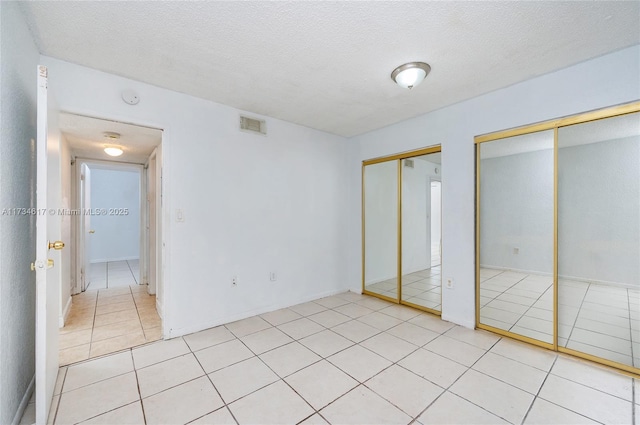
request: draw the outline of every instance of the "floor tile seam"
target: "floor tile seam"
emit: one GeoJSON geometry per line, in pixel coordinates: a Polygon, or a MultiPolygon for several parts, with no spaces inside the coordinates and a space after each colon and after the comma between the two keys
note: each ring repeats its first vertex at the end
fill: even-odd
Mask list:
{"type": "MultiPolygon", "coordinates": [[[[141,409],[143,412],[143,419],[144,417],[144,410],[142,406],[142,403],[140,399],[133,401],[110,409],[93,416],[84,419],[80,422],[77,424],[82,424],[89,420],[94,419],[105,414],[109,413],[124,407],[129,406],[136,403],[140,403],[141,407],[141,409]]],[[[144,423],[146,424],[146,419],[144,423]]]]}
{"type": "MultiPolygon", "coordinates": [[[[591,329],[588,329],[584,327],[578,326],[574,326],[575,329],[578,329],[591,332],[594,333],[618,339],[622,340],[621,341],[631,342],[634,340],[630,339],[623,338],[610,334],[612,333],[606,333],[591,329]]],[[[632,332],[630,332],[631,337],[632,336],[632,332]]],[[[616,326],[614,325],[613,325],[611,326],[616,326]]],[[[626,329],[624,328],[623,328],[621,329],[626,329]]]]}
{"type": "MultiPolygon", "coordinates": [[[[135,360],[134,363],[134,369],[137,371],[141,371],[160,364],[165,363],[169,361],[175,360],[181,357],[185,357],[190,355],[194,357],[197,362],[200,363],[199,360],[195,354],[196,353],[190,352],[187,352],[180,354],[149,364],[142,367],[135,367],[135,360]]],[[[206,374],[207,373],[203,368],[203,372],[206,374]]],[[[132,350],[133,352],[133,348],[129,348],[128,350],[132,350]]]]}
{"type": "MultiPolygon", "coordinates": [[[[93,339],[93,334],[92,332],[92,337],[91,344],[98,343],[102,343],[102,342],[111,340],[116,338],[120,338],[124,336],[132,335],[132,332],[128,331],[124,331],[126,332],[117,335],[102,339],[93,339]]],[[[143,330],[142,326],[140,326],[140,330],[143,330]]],[[[120,322],[123,323],[125,322],[120,322]]],[[[130,348],[132,347],[127,347],[130,348]]]]}
{"type": "MultiPolygon", "coordinates": [[[[277,379],[274,381],[239,398],[227,404],[231,404],[254,393],[275,383],[281,381],[286,385],[311,408],[313,412],[318,413],[318,411],[283,378],[280,377],[277,372],[270,367],[259,355],[255,355],[256,358],[275,375],[277,379]]],[[[243,341],[239,341],[248,349],[253,352],[243,341]]],[[[313,364],[317,363],[320,361],[325,359],[317,353],[316,354],[322,358],[313,364]]],[[[226,403],[224,399],[220,394],[222,400],[226,403]]],[[[309,365],[306,367],[299,370],[305,369],[311,365],[309,365]]],[[[229,408],[230,412],[232,410],[229,408]]]]}
{"type": "MultiPolygon", "coordinates": [[[[207,374],[203,366],[197,356],[192,352],[196,358],[196,360],[204,372],[206,377],[213,387],[217,394],[223,404],[222,408],[226,408],[229,412],[236,423],[239,424],[239,422],[231,410],[228,406],[217,387],[213,382],[210,374],[207,374]]],[[[218,410],[220,410],[220,407],[211,412],[207,413],[202,416],[205,416],[218,410]]],[[[192,422],[200,418],[197,418],[190,422],[192,422]]]]}
{"type": "MultiPolygon", "coordinates": [[[[436,340],[441,337],[444,336],[455,341],[480,350],[483,350],[484,352],[481,357],[483,357],[490,349],[485,349],[466,342],[450,336],[445,335],[446,331],[443,333],[421,346],[421,348],[425,349],[435,354],[441,355],[440,354],[427,348],[427,344],[428,345],[436,340]]],[[[445,357],[448,359],[462,365],[466,367],[472,367],[480,359],[478,359],[470,366],[465,365],[451,358],[445,357]]],[[[452,327],[448,330],[453,329],[452,327]]],[[[493,348],[494,343],[491,348],[493,348]]]]}
{"type": "Polygon", "coordinates": [[[106,378],[101,379],[88,383],[72,389],[64,391],[61,391],[60,395],[68,393],[88,387],[92,385],[104,382],[113,378],[119,377],[135,371],[135,369],[132,369],[127,371],[110,376],[106,378]]]}
{"type": "MultiPolygon", "coordinates": [[[[417,349],[408,354],[401,359],[384,368],[374,375],[361,382],[354,378],[359,384],[365,387],[397,408],[407,415],[413,419],[410,423],[414,423],[424,410],[422,411],[415,417],[398,406],[386,397],[379,393],[368,385],[367,384],[376,377],[392,367],[395,366],[399,367],[430,384],[435,386],[442,390],[436,399],[446,392],[445,388],[433,382],[398,364],[399,362],[415,352],[421,348],[417,348],[417,349]]],[[[435,402],[435,398],[434,401],[428,405],[430,405],[435,402]]]]}
{"type": "MultiPolygon", "coordinates": [[[[597,318],[590,317],[580,316],[581,311],[578,311],[576,315],[576,322],[581,319],[595,322],[611,326],[614,326],[626,329],[626,324],[625,326],[621,326],[613,323],[604,321],[597,318]]],[[[630,322],[634,319],[628,318],[630,323],[629,328],[633,330],[632,323],[630,322]]],[[[619,316],[617,316],[609,315],[609,316],[624,319],[626,319],[619,316]]],[[[605,315],[607,314],[605,313],[601,313],[605,315]]]]}
{"type": "Polygon", "coordinates": [[[549,371],[546,372],[545,376],[537,390],[521,422],[522,425],[524,425],[525,421],[531,410],[535,402],[539,397],[539,395],[547,380],[559,357],[557,355],[554,359],[549,371]]]}
{"type": "MultiPolygon", "coordinates": [[[[559,344],[559,346],[563,347],[564,348],[569,348],[568,346],[570,342],[578,343],[583,345],[587,345],[591,347],[597,348],[602,350],[607,351],[623,356],[629,357],[633,359],[633,357],[629,354],[621,353],[617,351],[611,349],[598,346],[588,343],[584,342],[574,339],[567,338],[566,340],[566,344],[563,346],[559,344]]],[[[627,340],[622,340],[625,341],[627,340]]],[[[630,350],[629,353],[631,352],[630,350]]],[[[588,354],[590,353],[585,353],[588,354]]]]}
{"type": "Polygon", "coordinates": [[[141,392],[140,383],[137,370],[135,367],[135,360],[133,355],[133,351],[134,350],[130,349],[131,360],[134,367],[134,371],[136,379],[136,383],[138,394],[139,399],[142,412],[144,423],[146,425],[147,421],[146,417],[146,413],[141,392]]]}
{"type": "MultiPolygon", "coordinates": [[[[55,425],[57,418],[57,417],[59,410],[60,404],[62,397],[62,390],[64,387],[64,383],[66,380],[66,375],[68,371],[68,367],[66,371],[65,371],[62,385],[60,391],[55,409],[54,416],[52,419],[52,424],[55,425]]],[[[51,413],[52,412],[47,412],[47,424],[49,419],[48,417],[51,413]]]]}
{"type": "MultiPolygon", "coordinates": [[[[488,353],[487,350],[480,358],[476,360],[472,366],[467,367],[467,370],[458,376],[450,385],[446,387],[444,392],[441,395],[448,392],[456,396],[461,398],[466,401],[494,416],[498,417],[508,423],[512,423],[505,418],[504,418],[497,414],[490,411],[484,407],[479,405],[476,403],[450,390],[463,376],[467,374],[478,361],[488,353]]],[[[452,361],[454,360],[448,359],[452,361]]],[[[424,411],[420,414],[424,413],[424,411]]]]}
{"type": "Polygon", "coordinates": [[[238,424],[238,423],[235,417],[230,410],[226,404],[224,404],[224,405],[216,409],[206,413],[186,423],[185,425],[193,424],[196,421],[205,417],[209,415],[217,412],[224,409],[228,411],[231,415],[236,425],[238,424]]]}
{"type": "MultiPolygon", "coordinates": [[[[507,359],[516,362],[525,366],[528,366],[545,373],[549,373],[550,369],[549,370],[543,369],[537,366],[532,365],[506,355],[498,352],[494,352],[490,350],[492,354],[493,354],[507,359]]],[[[554,356],[554,363],[558,353],[552,350],[542,349],[550,353],[554,356]]],[[[507,337],[504,337],[500,339],[505,339],[507,337]]],[[[539,348],[543,349],[541,347],[537,347],[535,348],[539,348]]],[[[529,345],[531,344],[526,344],[529,345]]]]}
{"type": "Polygon", "coordinates": [[[539,399],[563,409],[567,410],[575,414],[585,418],[599,424],[606,425],[604,422],[595,419],[586,415],[586,414],[576,411],[571,408],[564,406],[553,400],[550,400],[541,396],[537,396],[535,400],[539,399]]]}
{"type": "MultiPolygon", "coordinates": [[[[562,375],[558,375],[557,373],[553,373],[553,369],[551,369],[549,374],[555,376],[553,377],[559,378],[590,389],[598,392],[618,399],[633,404],[633,401],[624,398],[588,384],[576,380],[562,375]]],[[[632,385],[632,398],[633,400],[633,382],[632,385]]],[[[633,378],[628,377],[632,380],[633,378]]]]}

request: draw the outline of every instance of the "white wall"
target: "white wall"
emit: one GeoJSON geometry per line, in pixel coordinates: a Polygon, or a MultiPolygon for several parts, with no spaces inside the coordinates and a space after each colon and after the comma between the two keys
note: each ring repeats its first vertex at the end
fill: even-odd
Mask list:
{"type": "MultiPolygon", "coordinates": [[[[454,278],[454,288],[443,291],[443,319],[470,327],[475,325],[475,299],[474,194],[475,190],[474,171],[474,136],[500,130],[640,99],[640,46],[635,46],[539,77],[387,127],[353,138],[349,144],[350,189],[349,194],[349,286],[355,290],[359,288],[361,279],[360,172],[362,160],[438,144],[442,144],[442,168],[447,171],[442,183],[443,222],[443,253],[442,264],[443,278],[454,278]]],[[[429,79],[416,90],[429,90],[429,79]]]]}
{"type": "Polygon", "coordinates": [[[102,262],[139,259],[140,249],[140,173],[135,171],[113,170],[90,166],[91,172],[91,207],[94,211],[100,209],[128,209],[128,215],[95,215],[91,217],[91,226],[95,233],[91,235],[90,258],[91,263],[102,262]]]}
{"type": "Polygon", "coordinates": [[[229,107],[90,69],[43,56],[41,61],[49,67],[49,84],[56,93],[60,110],[149,126],[163,129],[163,170],[164,244],[165,248],[163,325],[166,337],[176,336],[273,309],[345,290],[347,286],[347,271],[345,237],[347,230],[345,208],[347,204],[346,139],[267,117],[269,134],[265,137],[238,131],[238,111],[229,107]],[[120,98],[121,91],[129,88],[138,92],[141,100],[137,106],[126,105],[120,98]],[[184,210],[185,222],[176,222],[176,209],[184,210]],[[277,271],[277,282],[269,282],[269,271],[277,271]],[[238,286],[231,286],[231,276],[238,276],[238,286]]]}
{"type": "MultiPolygon", "coordinates": [[[[35,208],[35,182],[36,94],[36,70],[39,56],[18,5],[12,2],[0,2],[0,210],[7,208],[35,208]]],[[[28,401],[30,387],[35,371],[35,273],[30,271],[30,264],[35,258],[35,216],[23,215],[9,216],[0,214],[0,309],[0,410],[0,423],[7,424],[20,420],[21,411],[28,401]]]]}
{"type": "Polygon", "coordinates": [[[553,239],[554,199],[554,156],[553,148],[519,154],[483,159],[481,163],[481,186],[480,209],[481,230],[480,263],[482,267],[502,268],[546,274],[553,274],[553,257],[554,243],[553,239]],[[514,253],[514,248],[518,249],[518,254],[514,253]]]}
{"type": "MultiPolygon", "coordinates": [[[[640,136],[558,149],[558,259],[559,275],[591,281],[608,282],[640,288],[640,136]]],[[[562,142],[562,132],[558,131],[560,147],[562,142]]]]}

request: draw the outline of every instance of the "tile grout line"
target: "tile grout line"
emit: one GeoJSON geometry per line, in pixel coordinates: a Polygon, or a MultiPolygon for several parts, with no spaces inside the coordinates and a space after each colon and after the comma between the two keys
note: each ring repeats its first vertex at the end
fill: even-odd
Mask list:
{"type": "MultiPolygon", "coordinates": [[[[413,422],[417,422],[418,418],[424,414],[442,395],[448,392],[456,396],[461,398],[466,401],[496,417],[503,419],[507,422],[509,421],[481,406],[455,393],[450,391],[451,387],[452,387],[482,358],[503,338],[501,336],[495,343],[470,366],[462,365],[468,368],[467,370],[461,374],[448,386],[444,390],[439,396],[435,399],[424,409],[417,415],[413,422]]],[[[439,384],[438,387],[443,388],[439,384]]],[[[452,361],[452,359],[447,359],[452,361]]]]}
{"type": "Polygon", "coordinates": [[[553,362],[551,366],[547,372],[544,378],[532,400],[526,412],[522,419],[521,424],[525,423],[526,419],[529,414],[543,387],[546,382],[547,379],[551,373],[551,371],[557,362],[558,356],[556,355],[553,362]]]}

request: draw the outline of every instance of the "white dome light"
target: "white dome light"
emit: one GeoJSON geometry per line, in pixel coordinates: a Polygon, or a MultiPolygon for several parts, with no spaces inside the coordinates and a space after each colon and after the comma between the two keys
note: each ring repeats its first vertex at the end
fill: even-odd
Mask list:
{"type": "Polygon", "coordinates": [[[431,70],[431,66],[423,62],[412,62],[410,63],[404,64],[396,68],[391,74],[391,78],[401,87],[411,89],[419,84],[424,80],[431,70]]]}
{"type": "Polygon", "coordinates": [[[110,146],[111,147],[106,147],[104,148],[104,152],[111,156],[115,157],[119,156],[123,154],[123,150],[122,149],[118,147],[110,146]]]}

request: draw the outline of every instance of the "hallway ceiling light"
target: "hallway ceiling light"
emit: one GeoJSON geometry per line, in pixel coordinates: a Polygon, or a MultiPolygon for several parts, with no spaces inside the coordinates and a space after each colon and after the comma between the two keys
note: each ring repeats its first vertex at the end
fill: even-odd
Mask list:
{"type": "Polygon", "coordinates": [[[396,68],[391,75],[392,80],[396,82],[400,87],[411,89],[422,82],[430,72],[431,68],[429,64],[422,62],[411,62],[402,65],[396,68]]]}
{"type": "Polygon", "coordinates": [[[111,156],[115,157],[119,156],[123,154],[123,150],[121,148],[114,146],[108,146],[104,148],[104,152],[111,156]]]}

